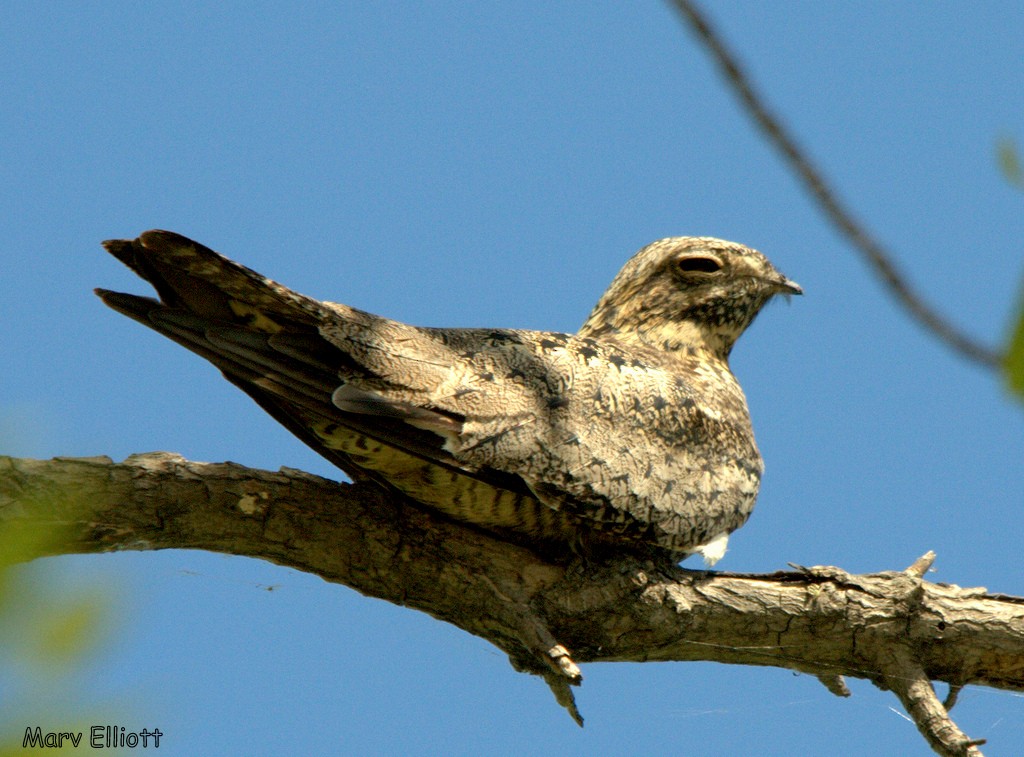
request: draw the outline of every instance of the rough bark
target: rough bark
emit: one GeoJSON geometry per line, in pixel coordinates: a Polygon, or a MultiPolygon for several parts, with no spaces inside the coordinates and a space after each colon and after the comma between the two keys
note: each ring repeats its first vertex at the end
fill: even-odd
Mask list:
{"type": "Polygon", "coordinates": [[[926,555],[905,570],[855,576],[830,566],[760,575],[691,571],[632,556],[599,563],[558,563],[483,532],[448,521],[388,495],[371,484],[341,484],[294,470],[267,472],[230,464],[195,463],[163,452],[132,456],[119,465],[104,457],[42,461],[0,457],[0,524],[50,524],[63,527],[67,535],[51,553],[84,553],[131,549],[195,548],[259,558],[307,571],[370,595],[427,612],[489,641],[507,653],[516,668],[544,676],[561,704],[581,723],[569,687],[582,681],[577,663],[603,661],[699,660],[780,667],[815,675],[834,694],[847,695],[843,676],[864,678],[895,693],[935,751],[944,755],[978,755],[977,746],[947,716],[955,696],[941,703],[930,682],[947,681],[953,693],[968,683],[1024,692],[1024,599],[921,580],[934,556],[926,555]]]}

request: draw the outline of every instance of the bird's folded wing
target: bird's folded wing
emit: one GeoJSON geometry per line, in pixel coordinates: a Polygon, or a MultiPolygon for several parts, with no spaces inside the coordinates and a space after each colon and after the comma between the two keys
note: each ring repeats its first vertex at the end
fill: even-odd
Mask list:
{"type": "Polygon", "coordinates": [[[524,482],[515,475],[479,467],[455,457],[445,445],[461,431],[464,419],[458,399],[466,384],[487,384],[486,376],[477,381],[463,374],[453,382],[452,371],[473,367],[458,350],[469,350],[469,344],[448,345],[443,331],[417,328],[345,306],[307,298],[178,234],[154,230],[134,240],[115,240],[104,243],[112,254],[153,285],[161,300],[97,289],[105,303],[206,358],[305,443],[356,478],[368,476],[407,490],[433,485],[436,476],[468,476],[521,497],[530,494],[524,482]]]}

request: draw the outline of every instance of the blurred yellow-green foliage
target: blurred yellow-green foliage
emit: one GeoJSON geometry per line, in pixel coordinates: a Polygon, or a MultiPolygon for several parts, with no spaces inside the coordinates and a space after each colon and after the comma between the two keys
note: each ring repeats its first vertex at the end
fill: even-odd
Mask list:
{"type": "Polygon", "coordinates": [[[1024,401],[1024,287],[1022,287],[1016,319],[1004,359],[1004,376],[1011,391],[1024,401]]]}
{"type": "Polygon", "coordinates": [[[58,586],[46,573],[23,564],[39,557],[61,551],[59,546],[68,536],[62,529],[19,520],[0,525],[0,757],[25,754],[22,744],[26,728],[40,726],[43,731],[81,732],[85,734],[79,746],[48,749],[50,753],[81,753],[88,749],[88,732],[91,724],[105,721],[110,712],[102,712],[92,704],[76,705],[69,679],[86,665],[109,634],[112,605],[108,591],[96,589],[83,594],[81,590],[58,586]]]}
{"type": "Polygon", "coordinates": [[[1006,179],[1014,185],[1024,189],[1024,170],[1015,141],[1007,136],[997,141],[997,160],[1000,168],[1006,179]]]}
{"type": "MultiPolygon", "coordinates": [[[[1010,334],[1010,338],[1005,352],[1003,365],[1004,377],[1010,390],[1020,398],[1024,400],[1024,285],[1022,287],[1010,334]]],[[[1000,170],[1011,185],[1024,190],[1024,167],[1015,141],[1007,136],[997,141],[996,154],[1000,170]]]]}

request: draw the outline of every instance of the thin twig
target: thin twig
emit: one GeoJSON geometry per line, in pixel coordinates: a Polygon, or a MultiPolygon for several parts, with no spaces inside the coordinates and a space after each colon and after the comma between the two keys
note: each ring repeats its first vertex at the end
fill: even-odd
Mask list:
{"type": "Polygon", "coordinates": [[[717,61],[728,83],[765,136],[777,147],[831,221],[852,243],[873,268],[898,301],[925,327],[952,348],[971,360],[989,367],[998,367],[1003,363],[1001,354],[971,338],[923,300],[911,287],[904,275],[898,270],[892,255],[877,242],[840,202],[836,194],[782,124],[755,92],[748,78],[739,65],[736,58],[710,26],[706,18],[690,0],[671,0],[672,4],[689,24],[717,61]]]}

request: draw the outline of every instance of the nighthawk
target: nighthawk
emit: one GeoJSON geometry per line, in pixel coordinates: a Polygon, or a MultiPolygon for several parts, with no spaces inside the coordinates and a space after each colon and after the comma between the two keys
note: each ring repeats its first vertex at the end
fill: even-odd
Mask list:
{"type": "Polygon", "coordinates": [[[763,469],[743,393],[727,363],[734,342],[773,295],[802,292],[756,250],[713,238],[671,237],[648,245],[627,262],[577,334],[487,328],[455,329],[415,327],[343,305],[305,297],[178,234],[150,230],[134,240],[105,241],[105,249],[155,287],[159,300],[97,289],[104,303],[203,356],[301,440],[356,479],[372,479],[454,519],[568,555],[581,550],[650,548],[678,559],[700,552],[710,565],[724,554],[728,535],[746,521],[753,508],[763,469]]]}

